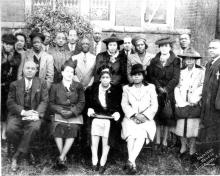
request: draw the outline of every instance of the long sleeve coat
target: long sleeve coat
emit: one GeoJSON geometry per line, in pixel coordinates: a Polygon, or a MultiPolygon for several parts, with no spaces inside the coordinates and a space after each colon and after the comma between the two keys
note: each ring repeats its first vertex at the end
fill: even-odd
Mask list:
{"type": "Polygon", "coordinates": [[[156,117],[156,121],[162,125],[169,126],[174,126],[176,122],[174,116],[170,119],[163,119],[162,115],[160,117],[162,108],[164,105],[164,95],[159,93],[159,88],[161,87],[165,89],[167,91],[169,100],[171,101],[171,105],[174,112],[175,103],[174,98],[174,88],[178,85],[180,76],[180,59],[177,57],[175,55],[171,50],[170,52],[170,56],[167,61],[164,67],[160,61],[160,57],[161,53],[158,53],[151,61],[150,65],[147,69],[147,80],[152,83],[156,86],[156,90],[158,94],[159,109],[157,114],[156,117]]]}
{"type": "MultiPolygon", "coordinates": [[[[106,92],[106,103],[107,107],[104,109],[101,104],[99,100],[99,87],[100,83],[98,82],[99,83],[95,83],[90,87],[88,89],[88,108],[93,108],[95,112],[95,113],[105,115],[111,116],[113,113],[117,112],[121,113],[120,114],[122,118],[122,111],[120,103],[121,102],[122,92],[121,87],[112,85],[111,86],[106,92]]],[[[110,127],[109,136],[109,140],[108,142],[110,146],[115,146],[118,141],[119,139],[120,141],[120,129],[121,131],[120,124],[121,118],[116,122],[114,119],[110,120],[110,127]]],[[[88,131],[90,131],[92,121],[91,117],[88,117],[88,131]]]]}
{"type": "Polygon", "coordinates": [[[207,63],[206,68],[205,76],[202,94],[202,103],[201,122],[202,126],[201,127],[198,138],[199,138],[199,141],[210,146],[211,145],[216,146],[214,147],[220,146],[220,59],[217,59],[212,65],[211,61],[207,63]]]}
{"type": "MultiPolygon", "coordinates": [[[[133,120],[130,119],[134,114],[139,113],[145,115],[148,119],[147,121],[141,124],[137,125],[139,129],[140,128],[144,129],[144,131],[148,133],[150,139],[153,140],[156,132],[156,127],[154,119],[154,117],[158,109],[158,105],[157,96],[155,89],[155,86],[152,84],[148,84],[147,86],[143,85],[140,89],[137,89],[134,85],[132,86],[127,85],[123,87],[123,91],[121,105],[125,116],[122,122],[122,129],[123,127],[122,134],[123,138],[126,139],[129,135],[131,132],[131,128],[129,127],[135,126],[132,124],[134,124],[133,120]]],[[[137,131],[132,131],[133,134],[137,131]]]]}
{"type": "MultiPolygon", "coordinates": [[[[21,79],[11,83],[10,87],[9,92],[7,103],[9,113],[8,117],[10,118],[14,118],[21,117],[21,111],[24,110],[24,96],[25,86],[25,82],[24,78],[22,79],[21,79]]],[[[46,82],[42,79],[35,77],[33,80],[32,84],[31,97],[31,108],[34,110],[38,111],[40,117],[43,117],[45,113],[48,103],[48,91],[46,82]]]]}
{"type": "Polygon", "coordinates": [[[73,82],[70,87],[71,94],[68,96],[64,86],[62,82],[52,85],[50,92],[49,104],[50,110],[53,113],[61,114],[61,110],[63,110],[63,109],[72,111],[73,115],[69,118],[72,118],[71,121],[77,124],[83,124],[82,112],[84,108],[85,103],[85,99],[84,92],[82,85],[80,83],[73,81],[73,82]]]}

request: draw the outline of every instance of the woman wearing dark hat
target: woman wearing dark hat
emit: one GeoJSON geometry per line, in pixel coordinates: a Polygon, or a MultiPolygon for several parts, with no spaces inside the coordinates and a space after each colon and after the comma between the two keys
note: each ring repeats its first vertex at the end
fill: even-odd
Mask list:
{"type": "Polygon", "coordinates": [[[148,47],[146,40],[144,36],[140,35],[141,36],[137,36],[132,39],[132,43],[135,47],[135,51],[137,52],[128,56],[127,65],[127,74],[129,82],[132,83],[132,79],[130,75],[132,65],[137,64],[142,64],[145,71],[148,65],[149,66],[151,60],[154,56],[146,51],[148,47]]]}
{"type": "Polygon", "coordinates": [[[122,43],[123,45],[123,40],[119,39],[115,34],[112,34],[110,37],[102,41],[106,44],[107,50],[107,51],[100,53],[96,56],[96,62],[94,76],[94,80],[95,82],[99,81],[99,76],[97,72],[101,66],[102,67],[104,65],[109,65],[107,66],[111,67],[112,73],[112,78],[111,80],[113,85],[121,85],[125,83],[126,82],[127,72],[126,74],[126,69],[124,66],[124,61],[123,57],[120,56],[119,52],[119,48],[122,43]]]}
{"type": "Polygon", "coordinates": [[[3,34],[2,37],[2,41],[1,70],[1,96],[2,94],[1,101],[2,99],[1,106],[1,113],[2,131],[1,136],[4,141],[6,138],[5,132],[6,128],[7,108],[6,103],[8,95],[9,87],[10,83],[16,80],[17,80],[18,72],[19,69],[21,69],[20,62],[21,64],[21,55],[15,50],[14,46],[17,41],[16,37],[12,34],[3,34]]]}
{"type": "Polygon", "coordinates": [[[74,70],[77,64],[71,60],[66,61],[62,67],[62,73],[61,71],[63,77],[61,83],[53,84],[51,88],[49,100],[49,107],[52,112],[55,115],[53,121],[53,134],[58,148],[60,153],[56,164],[54,168],[57,169],[67,169],[65,164],[66,160],[66,156],[79,132],[80,127],[83,123],[82,112],[84,107],[85,101],[83,86],[79,83],[74,81],[73,82],[74,70]],[[63,140],[65,141],[63,144],[63,140]]]}
{"type": "Polygon", "coordinates": [[[154,84],[155,84],[158,95],[159,109],[155,119],[157,124],[156,146],[156,150],[158,148],[161,142],[160,140],[161,138],[161,130],[164,129],[163,136],[162,147],[162,151],[165,151],[167,146],[167,139],[169,130],[173,129],[169,127],[175,127],[176,123],[175,116],[173,115],[170,117],[165,117],[163,110],[165,106],[165,100],[170,100],[171,104],[171,112],[174,112],[175,103],[174,100],[174,89],[177,85],[179,81],[180,73],[180,59],[176,57],[172,50],[172,44],[175,42],[169,37],[164,37],[164,38],[157,40],[155,44],[159,46],[160,52],[156,54],[155,58],[153,58],[148,69],[148,80],[154,84]]]}
{"type": "Polygon", "coordinates": [[[141,64],[136,64],[132,66],[131,73],[132,83],[123,87],[123,92],[121,105],[125,116],[122,122],[122,132],[121,134],[123,139],[127,141],[128,156],[128,160],[125,167],[127,174],[135,174],[137,171],[135,162],[145,142],[147,144],[151,141],[153,141],[156,131],[156,125],[154,119],[154,117],[158,109],[158,103],[156,91],[154,85],[144,82],[145,71],[141,64]]]}
{"type": "Polygon", "coordinates": [[[181,143],[180,156],[183,156],[187,151],[187,144],[188,142],[190,157],[195,153],[195,140],[198,135],[199,126],[200,120],[200,108],[201,110],[200,101],[201,103],[203,85],[205,70],[200,66],[196,65],[196,60],[202,58],[195,50],[189,49],[183,54],[178,56],[182,58],[186,64],[186,68],[182,69],[180,75],[180,79],[179,83],[175,89],[175,90],[176,114],[177,119],[176,134],[181,137],[181,143]],[[176,111],[179,109],[180,111],[176,111]]]}
{"type": "Polygon", "coordinates": [[[98,149],[100,137],[102,140],[102,154],[100,162],[100,166],[99,170],[100,174],[103,174],[106,168],[106,164],[107,158],[110,148],[110,147],[114,146],[117,141],[120,137],[120,130],[119,132],[120,123],[117,123],[121,115],[120,115],[122,111],[120,106],[121,100],[122,91],[117,87],[110,83],[111,81],[112,75],[108,66],[102,66],[100,72],[100,83],[98,82],[94,83],[88,90],[89,94],[88,113],[87,113],[91,120],[91,136],[92,142],[91,140],[92,161],[93,169],[97,171],[98,169],[98,149]],[[97,117],[95,114],[101,115],[97,117]]]}
{"type": "MultiPolygon", "coordinates": [[[[32,33],[31,33],[29,37],[30,37],[32,46],[32,49],[26,51],[24,57],[25,57],[23,62],[22,65],[24,65],[24,62],[28,61],[26,60],[31,60],[35,62],[38,66],[38,70],[36,74],[37,77],[44,79],[47,81],[47,85],[49,89],[53,81],[54,75],[54,70],[53,63],[54,61],[52,56],[47,53],[43,51],[42,45],[45,38],[44,35],[38,32],[34,32],[32,33]]],[[[19,74],[19,78],[22,78],[22,70],[19,74]]]]}

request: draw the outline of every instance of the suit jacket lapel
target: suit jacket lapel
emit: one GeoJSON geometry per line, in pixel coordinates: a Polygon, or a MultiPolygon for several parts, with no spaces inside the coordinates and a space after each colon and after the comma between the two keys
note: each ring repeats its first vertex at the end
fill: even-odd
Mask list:
{"type": "Polygon", "coordinates": [[[33,103],[35,96],[36,92],[39,91],[39,83],[38,79],[34,78],[32,82],[31,96],[31,106],[33,106],[33,105],[34,101],[33,103]]]}
{"type": "Polygon", "coordinates": [[[17,93],[18,97],[19,100],[21,105],[23,106],[24,104],[24,95],[25,85],[25,81],[23,77],[20,81],[19,79],[18,85],[17,83],[18,89],[17,93]]]}
{"type": "Polygon", "coordinates": [[[44,58],[45,56],[45,52],[43,52],[41,56],[40,64],[39,77],[44,77],[43,72],[45,71],[43,71],[46,67],[45,68],[46,64],[46,59],[44,58]]]}

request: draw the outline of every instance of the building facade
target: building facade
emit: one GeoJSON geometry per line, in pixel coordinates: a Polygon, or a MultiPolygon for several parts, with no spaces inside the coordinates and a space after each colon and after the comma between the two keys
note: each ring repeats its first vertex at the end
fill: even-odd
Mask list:
{"type": "MultiPolygon", "coordinates": [[[[175,38],[178,45],[178,38],[181,33],[192,33],[192,40],[194,48],[205,58],[204,61],[208,59],[207,47],[210,41],[215,38],[220,38],[220,15],[219,8],[220,4],[218,0],[59,0],[69,13],[76,12],[88,18],[93,24],[98,25],[103,28],[104,33],[103,38],[107,37],[113,32],[122,37],[126,35],[130,35],[133,36],[140,33],[144,34],[149,44],[149,52],[156,53],[158,50],[154,43],[160,37],[169,35],[175,38]]],[[[1,26],[3,32],[15,28],[24,28],[25,14],[30,13],[36,7],[47,5],[49,5],[55,8],[55,0],[2,0],[1,3],[2,21],[1,26]]],[[[178,48],[177,44],[174,48],[178,48]]]]}

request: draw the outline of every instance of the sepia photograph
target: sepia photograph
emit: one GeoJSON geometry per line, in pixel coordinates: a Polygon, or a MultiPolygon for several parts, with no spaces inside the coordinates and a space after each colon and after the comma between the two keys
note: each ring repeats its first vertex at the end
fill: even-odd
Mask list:
{"type": "Polygon", "coordinates": [[[0,4],[1,24],[0,34],[1,38],[1,102],[1,156],[0,167],[2,176],[15,175],[27,176],[32,175],[220,175],[220,0],[1,0],[0,4]]]}

